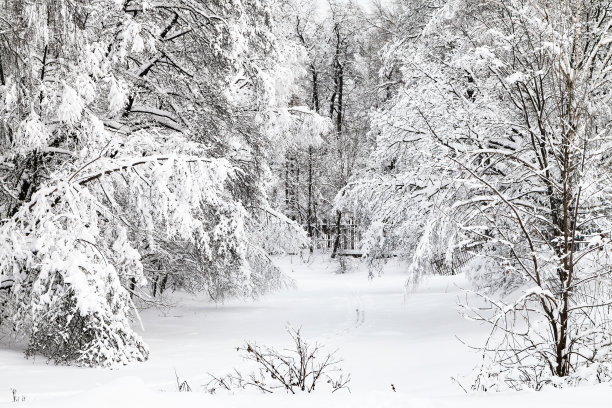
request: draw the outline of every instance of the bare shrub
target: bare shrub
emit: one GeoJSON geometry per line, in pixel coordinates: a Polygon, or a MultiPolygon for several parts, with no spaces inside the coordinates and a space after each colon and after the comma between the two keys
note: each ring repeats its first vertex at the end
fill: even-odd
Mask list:
{"type": "Polygon", "coordinates": [[[192,390],[190,386],[186,380],[181,380],[178,374],[175,369],[175,375],[177,388],[178,392],[191,392],[192,390]]]}
{"type": "Polygon", "coordinates": [[[323,383],[328,385],[332,393],[342,389],[350,390],[348,386],[351,377],[342,373],[339,364],[343,361],[335,357],[335,353],[328,353],[321,357],[321,346],[316,343],[312,345],[306,342],[301,335],[300,330],[289,329],[288,332],[293,342],[293,348],[280,351],[268,346],[260,346],[251,342],[247,342],[236,350],[243,352],[245,359],[256,363],[258,369],[246,375],[235,369],[232,373],[217,377],[211,374],[211,380],[206,386],[207,392],[213,394],[220,390],[230,391],[250,387],[254,387],[265,393],[272,393],[277,390],[284,390],[288,393],[295,394],[301,392],[311,393],[323,383]]]}
{"type": "Polygon", "coordinates": [[[26,400],[26,399],[25,395],[21,394],[19,394],[17,390],[14,388],[10,388],[12,396],[12,400],[14,403],[21,402],[25,402],[26,400]]]}

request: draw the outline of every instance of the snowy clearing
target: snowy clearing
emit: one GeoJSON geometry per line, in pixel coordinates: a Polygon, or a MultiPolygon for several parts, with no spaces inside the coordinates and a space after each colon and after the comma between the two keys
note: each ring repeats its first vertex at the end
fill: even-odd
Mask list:
{"type": "Polygon", "coordinates": [[[456,305],[462,287],[469,285],[464,276],[431,277],[413,294],[405,295],[403,289],[405,275],[400,264],[390,263],[382,276],[369,281],[363,265],[345,275],[333,273],[338,264],[321,255],[307,265],[296,256],[279,260],[285,272],[295,280],[296,288],[274,293],[255,301],[232,301],[217,306],[189,296],[172,294],[177,306],[164,311],[149,309],[141,314],[146,329],[142,334],[151,349],[151,360],[114,370],[56,366],[42,358],[26,360],[21,347],[3,338],[0,351],[0,406],[65,407],[141,406],[146,407],[256,406],[411,407],[522,407],[547,405],[553,401],[555,406],[605,406],[612,396],[610,386],[583,387],[558,391],[494,393],[467,396],[450,378],[469,374],[479,357],[458,341],[455,336],[478,343],[486,334],[482,327],[459,316],[456,305]],[[285,330],[288,324],[301,328],[306,340],[319,342],[329,351],[338,350],[338,356],[344,359],[343,369],[351,374],[350,394],[343,389],[332,395],[324,390],[309,395],[263,394],[253,390],[238,391],[233,395],[207,395],[201,388],[209,379],[207,372],[220,375],[246,364],[234,348],[248,340],[281,348],[287,346],[290,340],[285,330]],[[182,381],[187,381],[194,392],[178,393],[175,372],[182,381]],[[15,389],[18,397],[26,400],[14,403],[11,389],[15,389]]]}
{"type": "Polygon", "coordinates": [[[602,406],[612,394],[612,0],[5,0],[0,3],[0,405],[47,406],[358,406],[474,407],[484,406],[602,406]],[[298,254],[317,253],[306,262],[298,254]]]}

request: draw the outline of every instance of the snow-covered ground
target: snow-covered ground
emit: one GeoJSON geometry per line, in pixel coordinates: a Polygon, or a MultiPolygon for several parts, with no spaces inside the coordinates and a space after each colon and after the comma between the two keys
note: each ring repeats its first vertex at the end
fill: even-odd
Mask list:
{"type": "Polygon", "coordinates": [[[468,407],[604,407],[612,405],[612,388],[605,386],[584,387],[570,390],[479,395],[468,395],[450,379],[468,375],[479,358],[455,337],[477,344],[485,335],[484,327],[459,317],[456,306],[462,287],[469,285],[463,276],[431,278],[407,297],[403,291],[404,276],[400,265],[390,264],[382,276],[369,281],[363,267],[346,274],[333,273],[338,266],[320,255],[307,265],[296,256],[279,259],[287,274],[295,280],[296,288],[285,290],[251,302],[232,301],[217,306],[192,297],[173,295],[178,306],[164,311],[150,309],[141,313],[145,329],[142,335],[152,351],[150,361],[113,370],[53,366],[42,359],[24,359],[21,345],[8,343],[7,337],[0,340],[0,406],[67,407],[203,407],[263,406],[268,407],[468,407]],[[282,348],[291,345],[286,330],[287,325],[301,329],[305,339],[320,343],[343,358],[343,369],[351,374],[350,393],[341,390],[332,395],[323,390],[312,395],[260,394],[254,391],[225,395],[210,395],[202,392],[202,385],[208,382],[208,373],[223,374],[246,364],[235,348],[246,340],[282,348]],[[194,392],[178,393],[175,375],[188,382],[194,392]],[[14,403],[11,389],[26,400],[14,403]]]}

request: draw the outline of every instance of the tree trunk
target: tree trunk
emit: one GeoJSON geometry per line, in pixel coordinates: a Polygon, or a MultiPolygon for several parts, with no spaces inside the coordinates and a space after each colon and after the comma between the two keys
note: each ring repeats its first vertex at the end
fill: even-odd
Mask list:
{"type": "Polygon", "coordinates": [[[163,278],[162,279],[159,289],[159,292],[160,296],[162,295],[166,288],[167,283],[168,279],[168,274],[165,274],[163,278]]]}
{"type": "MultiPolygon", "coordinates": [[[[314,231],[313,227],[314,217],[314,201],[313,192],[314,194],[313,175],[314,160],[313,153],[313,147],[309,145],[308,152],[308,197],[307,220],[307,231],[308,235],[311,240],[310,245],[310,253],[313,253],[314,249],[313,241],[314,237],[314,231]]],[[[312,108],[317,114],[320,108],[319,104],[318,89],[318,74],[315,66],[311,63],[310,67],[312,75],[312,108]]]]}
{"type": "Polygon", "coordinates": [[[333,258],[335,258],[339,249],[340,245],[341,233],[341,221],[342,215],[341,211],[337,211],[336,228],[336,236],[334,242],[333,250],[331,256],[333,258]]]}
{"type": "Polygon", "coordinates": [[[314,248],[313,243],[313,220],[313,150],[312,146],[309,146],[308,153],[308,161],[309,165],[308,170],[308,192],[307,225],[307,232],[310,239],[310,253],[313,253],[314,248]]]}

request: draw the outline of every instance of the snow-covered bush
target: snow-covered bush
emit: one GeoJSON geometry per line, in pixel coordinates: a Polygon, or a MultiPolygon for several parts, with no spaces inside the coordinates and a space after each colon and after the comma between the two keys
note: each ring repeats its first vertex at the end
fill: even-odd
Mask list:
{"type": "MultiPolygon", "coordinates": [[[[109,365],[147,358],[148,352],[139,337],[132,331],[128,318],[133,305],[128,292],[123,288],[121,278],[128,279],[115,265],[107,261],[111,250],[96,238],[102,223],[95,209],[96,201],[87,190],[77,191],[67,183],[52,188],[42,189],[35,194],[29,206],[24,206],[9,220],[0,226],[0,277],[11,282],[7,306],[14,328],[29,339],[27,354],[42,354],[59,363],[74,363],[86,365],[109,365]]],[[[137,252],[128,276],[144,280],[137,252]]],[[[125,233],[122,226],[114,225],[118,233],[125,233]]]]}

